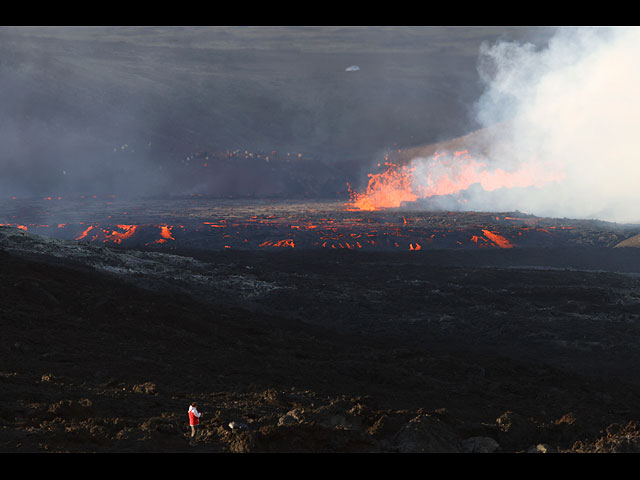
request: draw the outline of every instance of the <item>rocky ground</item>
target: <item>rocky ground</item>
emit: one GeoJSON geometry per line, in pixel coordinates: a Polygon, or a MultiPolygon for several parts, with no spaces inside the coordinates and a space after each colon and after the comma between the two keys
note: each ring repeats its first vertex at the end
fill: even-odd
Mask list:
{"type": "Polygon", "coordinates": [[[488,252],[482,255],[446,252],[409,256],[398,253],[326,252],[182,252],[181,256],[53,242],[12,229],[3,229],[0,257],[0,289],[2,337],[0,352],[0,452],[640,452],[640,385],[637,374],[640,357],[636,343],[640,305],[636,249],[573,251],[582,268],[570,267],[571,255],[560,251],[513,251],[500,262],[488,252]],[[204,414],[196,444],[188,439],[187,407],[196,400],[204,414]],[[626,274],[592,268],[609,257],[611,266],[625,255],[626,274]]]}

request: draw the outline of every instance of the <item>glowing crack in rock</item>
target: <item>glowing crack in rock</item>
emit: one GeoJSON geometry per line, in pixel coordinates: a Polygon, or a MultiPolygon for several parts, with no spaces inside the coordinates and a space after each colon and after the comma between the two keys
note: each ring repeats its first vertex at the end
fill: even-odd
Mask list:
{"type": "Polygon", "coordinates": [[[488,230],[484,229],[482,231],[485,236],[502,248],[513,248],[513,246],[507,239],[502,236],[488,230]]]}

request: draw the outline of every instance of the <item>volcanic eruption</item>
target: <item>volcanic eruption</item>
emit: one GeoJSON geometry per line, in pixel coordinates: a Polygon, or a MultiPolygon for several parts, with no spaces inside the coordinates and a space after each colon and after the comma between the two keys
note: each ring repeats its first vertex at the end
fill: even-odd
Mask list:
{"type": "MultiPolygon", "coordinates": [[[[635,183],[638,168],[634,127],[640,120],[635,104],[640,71],[630,59],[640,50],[638,29],[567,29],[540,45],[503,41],[482,43],[476,69],[484,89],[471,109],[477,129],[465,135],[385,153],[376,168],[363,170],[372,157],[351,162],[316,160],[300,153],[280,152],[275,149],[196,148],[174,164],[170,156],[149,169],[159,151],[153,142],[127,142],[95,160],[103,169],[118,171],[144,193],[157,190],[163,192],[142,200],[133,196],[85,192],[76,201],[64,192],[47,191],[37,200],[18,194],[10,177],[1,179],[11,196],[0,217],[1,224],[56,237],[96,243],[171,248],[185,244],[224,249],[397,249],[413,251],[441,247],[505,247],[546,243],[540,236],[574,235],[570,222],[548,218],[566,218],[634,221],[637,215],[634,206],[640,198],[635,183]],[[454,212],[468,212],[467,217],[448,215],[454,212]],[[135,161],[143,165],[138,173],[135,161]]],[[[372,67],[359,63],[360,71],[339,81],[364,82],[372,67]]],[[[344,83],[349,95],[363,94],[364,83],[344,83]]],[[[64,164],[64,181],[73,178],[73,165],[64,164]]],[[[92,185],[108,188],[96,179],[92,185]]]]}
{"type": "Polygon", "coordinates": [[[23,29],[0,28],[0,297],[2,301],[0,448],[5,451],[400,452],[515,452],[640,450],[640,347],[640,225],[611,223],[638,220],[637,142],[640,35],[636,29],[566,30],[523,28],[258,28],[252,27],[23,29]],[[186,405],[196,399],[205,412],[196,444],[184,442],[186,405]]]}
{"type": "MultiPolygon", "coordinates": [[[[467,150],[455,152],[451,155],[444,153],[437,153],[431,158],[414,158],[407,165],[385,162],[385,169],[380,173],[369,175],[370,179],[366,189],[362,192],[351,191],[351,201],[346,205],[348,209],[372,211],[387,208],[401,207],[404,203],[435,196],[456,195],[477,183],[484,191],[492,191],[503,188],[513,188],[540,187],[550,182],[561,182],[565,176],[564,172],[554,170],[552,166],[543,166],[533,158],[511,171],[500,168],[490,169],[486,161],[479,161],[472,158],[467,150]]],[[[462,207],[466,200],[461,200],[462,207]]]]}
{"type": "Polygon", "coordinates": [[[633,60],[640,51],[640,29],[610,29],[563,29],[544,47],[510,42],[484,43],[481,48],[478,69],[486,90],[474,105],[475,118],[484,127],[479,135],[467,137],[468,143],[457,144],[457,149],[442,150],[423,155],[420,148],[412,148],[413,157],[386,161],[380,172],[369,174],[369,182],[362,191],[352,190],[347,208],[370,211],[385,208],[395,208],[426,199],[439,199],[422,205],[460,210],[509,211],[518,210],[537,215],[633,222],[640,218],[635,207],[640,199],[636,178],[640,175],[640,163],[636,162],[637,138],[634,128],[640,121],[640,94],[637,86],[640,81],[640,69],[633,60]]]}

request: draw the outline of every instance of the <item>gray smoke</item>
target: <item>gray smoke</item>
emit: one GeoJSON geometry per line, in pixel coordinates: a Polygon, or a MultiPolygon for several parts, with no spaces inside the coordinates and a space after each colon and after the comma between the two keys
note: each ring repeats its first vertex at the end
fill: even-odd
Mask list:
{"type": "Polygon", "coordinates": [[[483,151],[475,157],[493,167],[511,170],[533,158],[545,172],[557,171],[564,173],[564,180],[557,182],[549,182],[543,186],[486,192],[480,189],[466,195],[465,209],[490,209],[494,211],[520,211],[545,216],[600,219],[621,222],[640,222],[640,160],[640,137],[637,130],[640,119],[640,28],[568,28],[560,30],[542,49],[527,43],[508,42],[484,43],[481,48],[478,68],[485,90],[475,106],[476,117],[483,126],[493,126],[491,140],[476,151],[483,151]]]}
{"type": "Polygon", "coordinates": [[[548,39],[548,29],[489,27],[168,27],[0,27],[0,200],[12,196],[117,194],[118,198],[125,196],[176,194],[194,192],[220,195],[318,192],[328,197],[343,189],[352,178],[365,178],[371,162],[379,152],[434,142],[472,130],[477,124],[469,125],[468,107],[481,93],[475,65],[479,43],[508,36],[512,39],[525,38],[532,42],[548,39]],[[274,161],[239,165],[235,160],[196,169],[204,160],[194,154],[237,150],[255,152],[302,153],[313,161],[275,169],[274,161]],[[351,65],[358,65],[358,71],[344,71],[351,65]]]}

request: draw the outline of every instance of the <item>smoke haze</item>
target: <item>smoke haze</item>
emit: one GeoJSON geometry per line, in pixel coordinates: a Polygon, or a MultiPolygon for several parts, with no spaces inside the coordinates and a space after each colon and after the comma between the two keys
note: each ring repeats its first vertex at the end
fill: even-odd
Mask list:
{"type": "MultiPolygon", "coordinates": [[[[622,222],[640,222],[640,172],[638,127],[640,120],[640,28],[568,28],[560,30],[542,49],[529,43],[509,42],[482,43],[477,69],[486,89],[474,107],[479,123],[490,128],[491,138],[482,146],[469,145],[477,152],[475,159],[484,161],[492,167],[512,171],[524,163],[534,161],[543,172],[563,175],[562,181],[551,181],[544,186],[486,191],[475,188],[463,193],[465,210],[519,211],[544,216],[599,219],[622,222]]],[[[415,164],[425,166],[426,159],[415,164]]]]}
{"type": "Polygon", "coordinates": [[[435,142],[463,134],[479,126],[470,120],[469,108],[482,92],[476,67],[479,44],[504,39],[542,45],[553,31],[547,28],[464,27],[0,27],[0,197],[87,194],[145,195],[195,192],[216,195],[307,193],[327,196],[346,189],[346,182],[362,182],[383,151],[435,142]],[[232,161],[203,168],[207,156],[194,158],[196,152],[239,151],[302,154],[307,161],[297,165],[234,156],[232,161]],[[350,65],[358,65],[358,71],[345,71],[350,65]]]}

